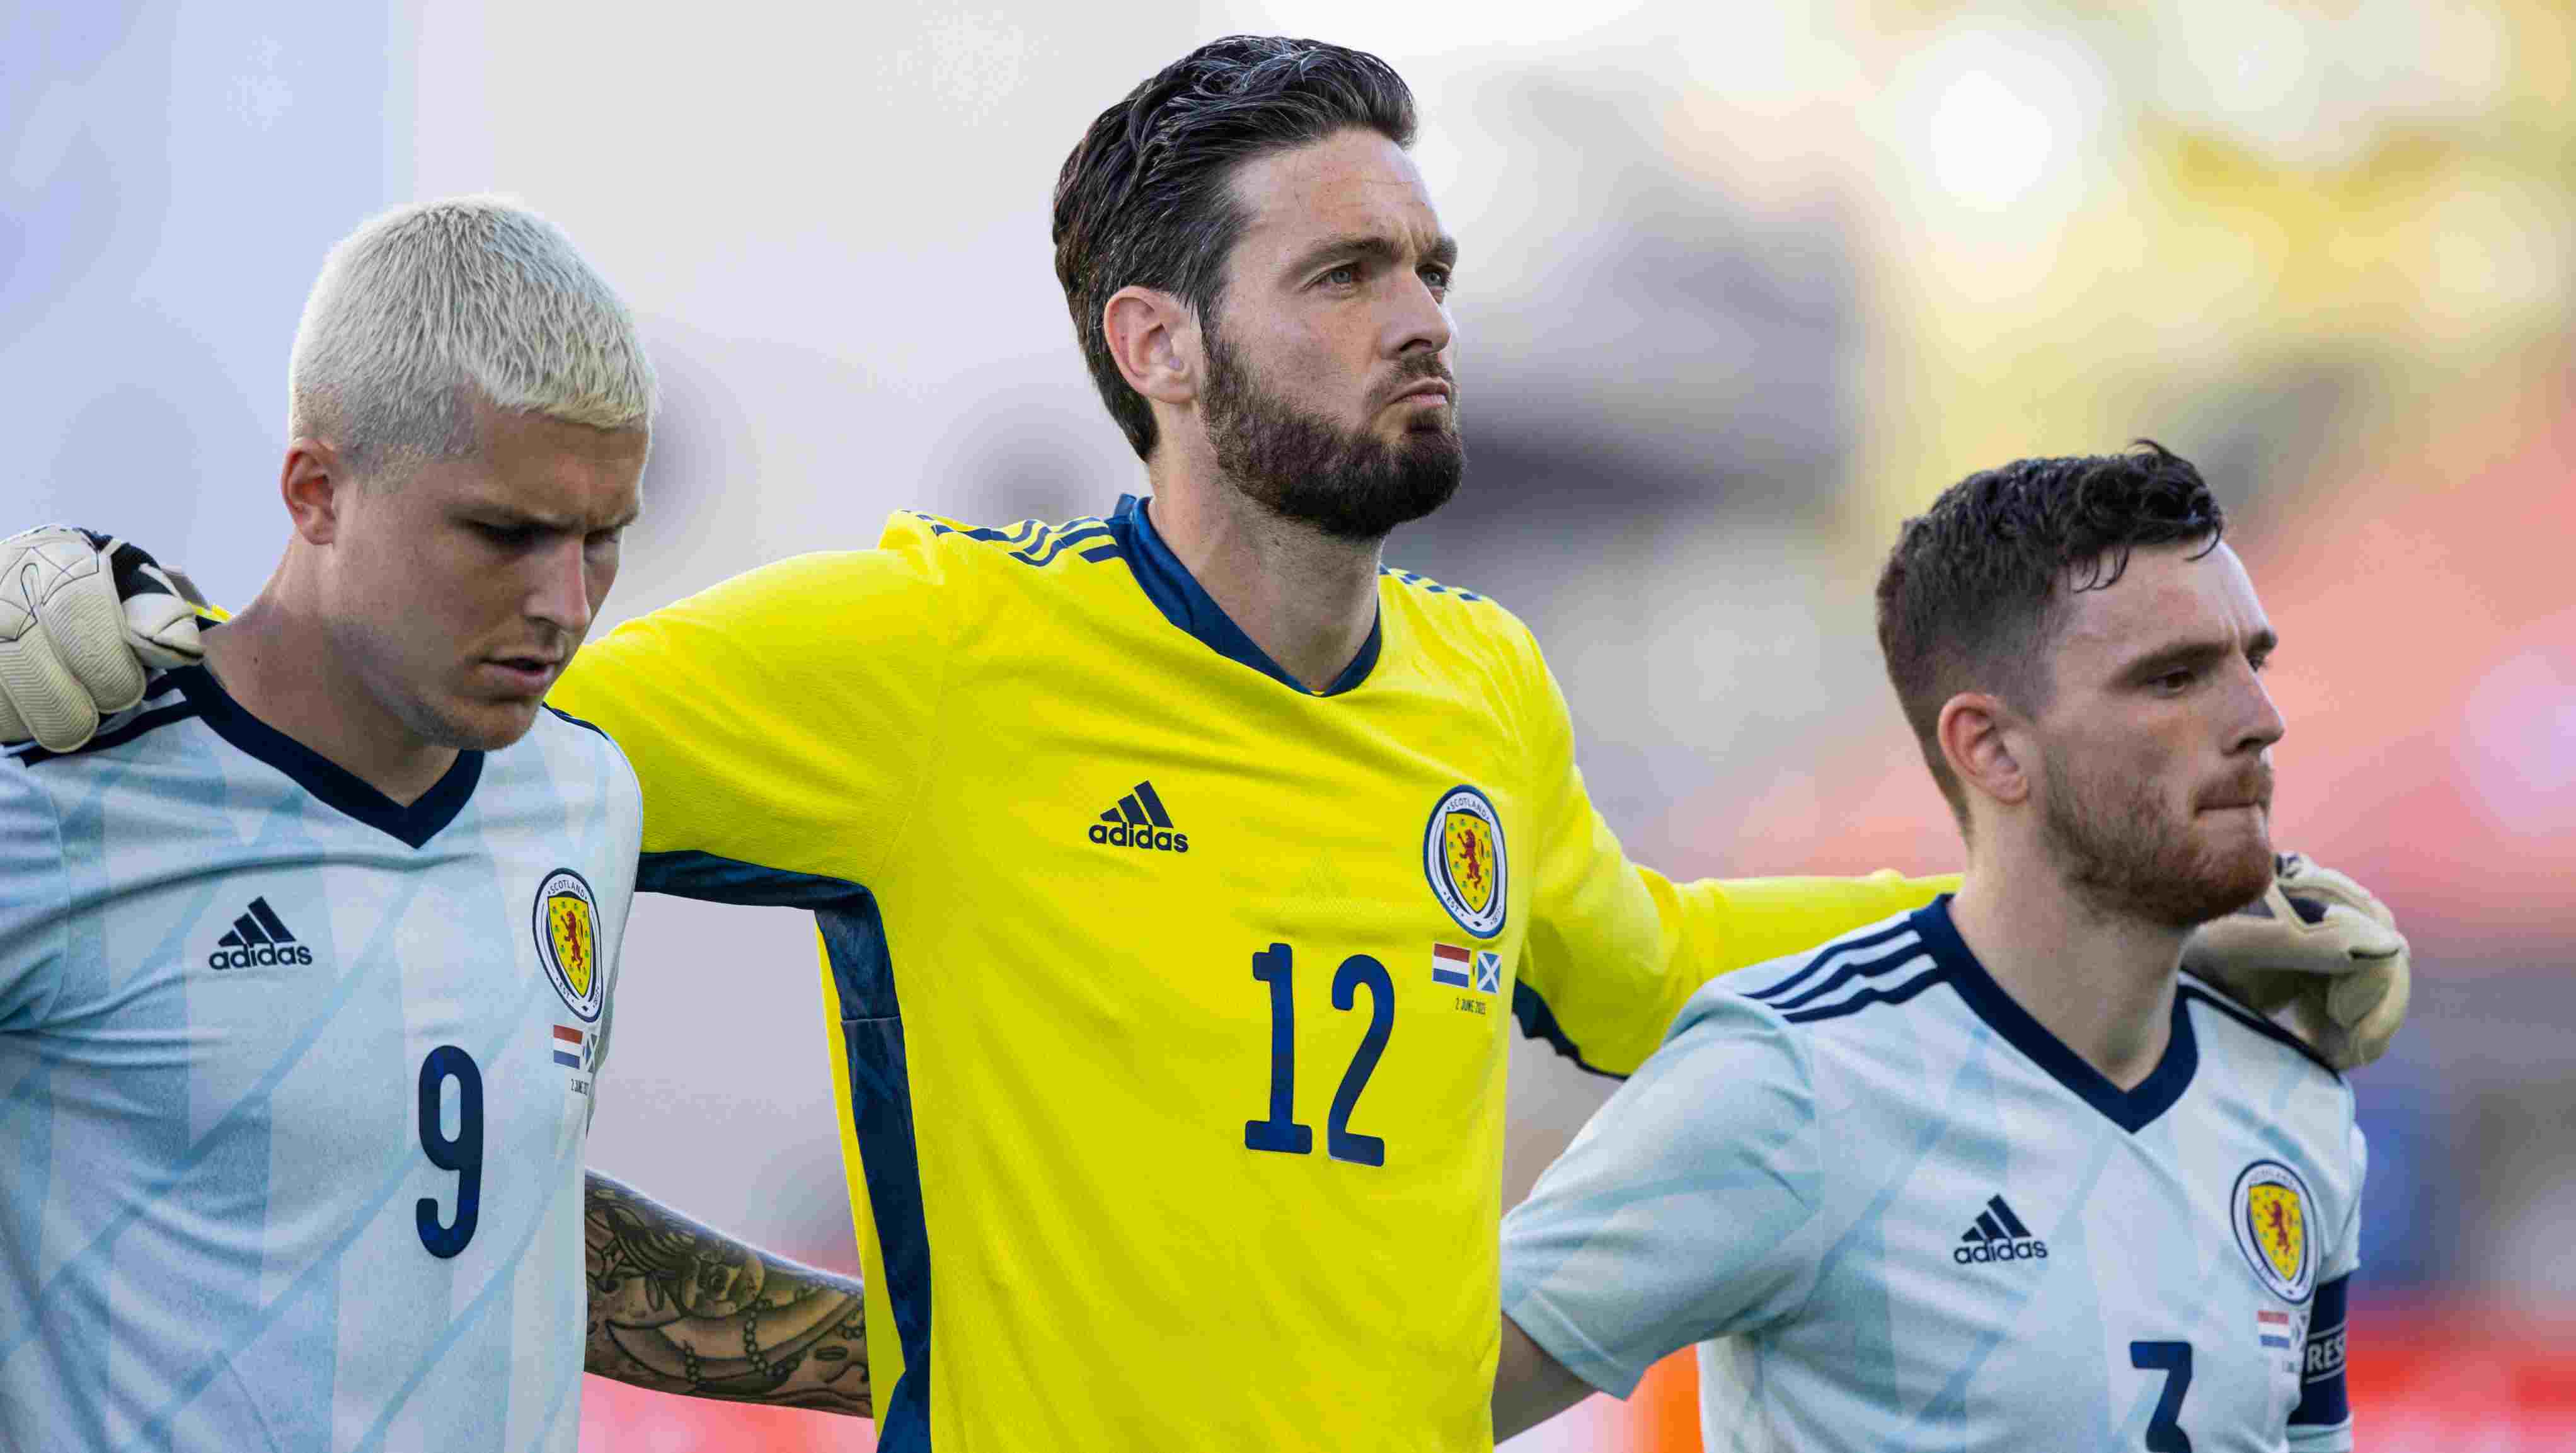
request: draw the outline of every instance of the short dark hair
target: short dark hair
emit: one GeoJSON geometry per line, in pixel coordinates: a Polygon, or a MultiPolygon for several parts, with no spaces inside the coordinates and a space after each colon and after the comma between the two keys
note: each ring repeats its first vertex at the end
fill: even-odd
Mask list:
{"type": "Polygon", "coordinates": [[[2202,553],[2215,549],[2225,529],[2224,513],[2193,464],[2149,439],[2113,455],[2025,459],[1971,475],[1943,491],[1925,514],[1906,522],[1877,582],[1877,631],[1892,683],[1933,775],[1964,827],[1966,798],[1938,743],[1938,720],[1945,702],[1962,691],[1990,690],[2022,710],[2043,710],[2051,687],[2046,650],[2062,620],[2066,595],[2106,588],[2121,578],[2136,547],[2205,540],[2202,553]]]}
{"type": "Polygon", "coordinates": [[[1104,303],[1122,287],[1141,286],[1171,292],[1188,303],[1211,330],[1222,297],[1226,260],[1246,221],[1229,188],[1237,166],[1264,153],[1302,146],[1351,128],[1371,130],[1409,148],[1416,127],[1413,96],[1399,74],[1372,54],[1311,40],[1235,35],[1201,46],[1144,82],[1097,118],[1066,160],[1054,191],[1052,231],[1056,268],[1091,373],[1105,403],[1140,457],[1150,457],[1157,433],[1149,402],[1129,388],[1110,353],[1102,322],[1104,303]]]}

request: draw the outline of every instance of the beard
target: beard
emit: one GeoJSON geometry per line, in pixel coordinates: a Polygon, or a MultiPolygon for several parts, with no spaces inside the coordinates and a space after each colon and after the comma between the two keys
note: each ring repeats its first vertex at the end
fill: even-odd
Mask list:
{"type": "Polygon", "coordinates": [[[2271,883],[2275,867],[2267,830],[2223,843],[2197,841],[2189,819],[2176,821],[2149,783],[2117,772],[2093,775],[2060,767],[2050,773],[2042,806],[2042,831],[2052,859],[2061,865],[2077,894],[2099,911],[2187,929],[2234,912],[2259,897],[2271,883]]]}
{"type": "MultiPolygon", "coordinates": [[[[1452,406],[1433,411],[1435,424],[1408,429],[1392,443],[1362,431],[1346,430],[1318,415],[1304,412],[1267,387],[1212,328],[1205,338],[1209,367],[1205,396],[1207,426],[1220,469],[1250,498],[1280,517],[1312,526],[1329,536],[1352,541],[1379,541],[1397,526],[1428,515],[1452,498],[1463,476],[1465,457],[1452,406]]],[[[1404,381],[1447,377],[1437,355],[1424,354],[1404,368],[1404,381]]]]}

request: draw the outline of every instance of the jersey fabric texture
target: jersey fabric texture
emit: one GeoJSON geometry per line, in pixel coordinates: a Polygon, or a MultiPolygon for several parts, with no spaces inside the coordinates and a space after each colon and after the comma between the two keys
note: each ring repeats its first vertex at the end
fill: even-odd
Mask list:
{"type": "Polygon", "coordinates": [[[630,768],[603,735],[551,712],[507,750],[465,753],[428,793],[406,808],[248,715],[199,667],[164,675],[151,696],[69,755],[26,749],[0,761],[0,1447],[16,1453],[62,1450],[572,1450],[585,1332],[582,1151],[639,843],[642,804],[630,768]]]}
{"type": "Polygon", "coordinates": [[[1381,576],[1376,631],[1331,690],[1310,694],[1269,661],[1192,579],[1132,499],[1107,518],[997,530],[898,513],[873,551],[803,556],[755,571],[622,627],[582,652],[554,699],[617,736],[646,789],[645,889],[817,910],[849,1183],[861,1243],[881,1444],[887,1450],[1488,1448],[1507,1022],[1609,1072],[1633,1068],[1702,980],[1930,897],[1901,878],[1677,885],[1631,866],[1583,794],[1565,706],[1526,629],[1489,599],[1398,571],[1381,576]]]}
{"type": "Polygon", "coordinates": [[[1665,1047],[1627,1082],[1504,1223],[1503,1310],[1543,1348],[1592,1385],[1624,1397],[1654,1359],[1702,1339],[1704,1444],[1711,1450],[2350,1449],[2343,1380],[2344,1292],[2355,1263],[2363,1154],[2348,1086],[2293,1038],[2184,976],[2163,1060],[2135,1089],[2119,1090],[2040,1026],[1997,985],[1957,937],[1946,901],[1704,990],[1685,1010],[1665,1047]]]}

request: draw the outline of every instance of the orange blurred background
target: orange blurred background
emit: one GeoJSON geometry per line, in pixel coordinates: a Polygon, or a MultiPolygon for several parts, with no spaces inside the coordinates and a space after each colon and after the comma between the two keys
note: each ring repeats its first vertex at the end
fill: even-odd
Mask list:
{"type": "MultiPolygon", "coordinates": [[[[1490,0],[1466,11],[1333,0],[1080,7],[912,2],[824,10],[757,0],[675,18],[595,0],[192,7],[130,1],[10,11],[0,101],[0,381],[11,401],[12,516],[77,519],[143,539],[225,599],[247,598],[284,537],[272,500],[288,339],[323,250],[370,211],[422,195],[502,189],[561,221],[638,310],[662,373],[667,407],[611,615],[633,615],[766,559],[871,540],[887,510],[916,506],[993,522],[1100,512],[1138,477],[1083,377],[1048,262],[1046,197],[1063,153],[1097,110],[1187,47],[1235,29],[1309,33],[1380,51],[1414,82],[1425,118],[1417,158],[1464,256],[1454,297],[1471,476],[1457,504],[1394,539],[1390,559],[1501,599],[1535,627],[1572,702],[1592,792],[1636,857],[1677,874],[1942,868],[1958,860],[1950,827],[1880,674],[1868,587],[1896,524],[1961,474],[2024,454],[2104,451],[2152,435],[2203,466],[2284,641],[2270,678],[2288,720],[2275,809],[2283,842],[2356,874],[2395,906],[2417,949],[2415,1017],[2390,1058],[2354,1077],[2371,1155],[2351,1367],[2364,1447],[2459,1452],[2576,1447],[2576,1061],[2576,569],[2576,18],[2550,0],[2163,0],[2135,5],[1819,0],[1753,7],[1490,0]]],[[[819,1264],[852,1266],[807,924],[791,914],[648,900],[637,904],[592,1161],[709,1221],[819,1264]]],[[[641,1394],[590,1382],[585,1449],[866,1448],[864,1426],[641,1394]]],[[[1514,1451],[1695,1447],[1689,1368],[1669,1365],[1626,1407],[1597,1399],[1511,1445],[1514,1451]]],[[[1526,1046],[1515,1056],[1506,1199],[1518,1198],[1607,1087],[1526,1046]]]]}

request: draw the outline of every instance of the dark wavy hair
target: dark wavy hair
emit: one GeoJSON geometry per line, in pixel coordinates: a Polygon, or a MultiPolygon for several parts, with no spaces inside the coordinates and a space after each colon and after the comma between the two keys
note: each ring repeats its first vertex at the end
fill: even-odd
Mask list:
{"type": "Polygon", "coordinates": [[[1067,159],[1055,184],[1052,232],[1057,270],[1092,379],[1139,458],[1150,457],[1157,437],[1148,401],[1128,387],[1109,351],[1101,318],[1106,301],[1125,286],[1142,286],[1172,293],[1189,304],[1212,333],[1222,297],[1227,259],[1246,220],[1229,187],[1236,168],[1259,155],[1309,144],[1348,129],[1369,129],[1409,148],[1416,126],[1413,95],[1398,73],[1374,55],[1317,41],[1276,37],[1232,36],[1201,46],[1144,82],[1097,117],[1067,159]]]}
{"type": "Polygon", "coordinates": [[[1876,584],[1877,630],[1892,683],[1933,775],[1964,827],[1965,793],[1940,751],[1936,727],[1945,702],[1963,691],[1991,691],[2025,712],[2045,709],[2052,684],[2046,657],[2071,595],[2109,587],[2122,577],[2135,547],[2202,541],[2201,554],[2216,548],[2225,531],[2224,513],[2194,465],[2153,441],[2141,439],[2125,452],[2113,455],[2026,459],[1971,475],[1943,491],[1926,513],[1905,523],[1876,584]]]}

